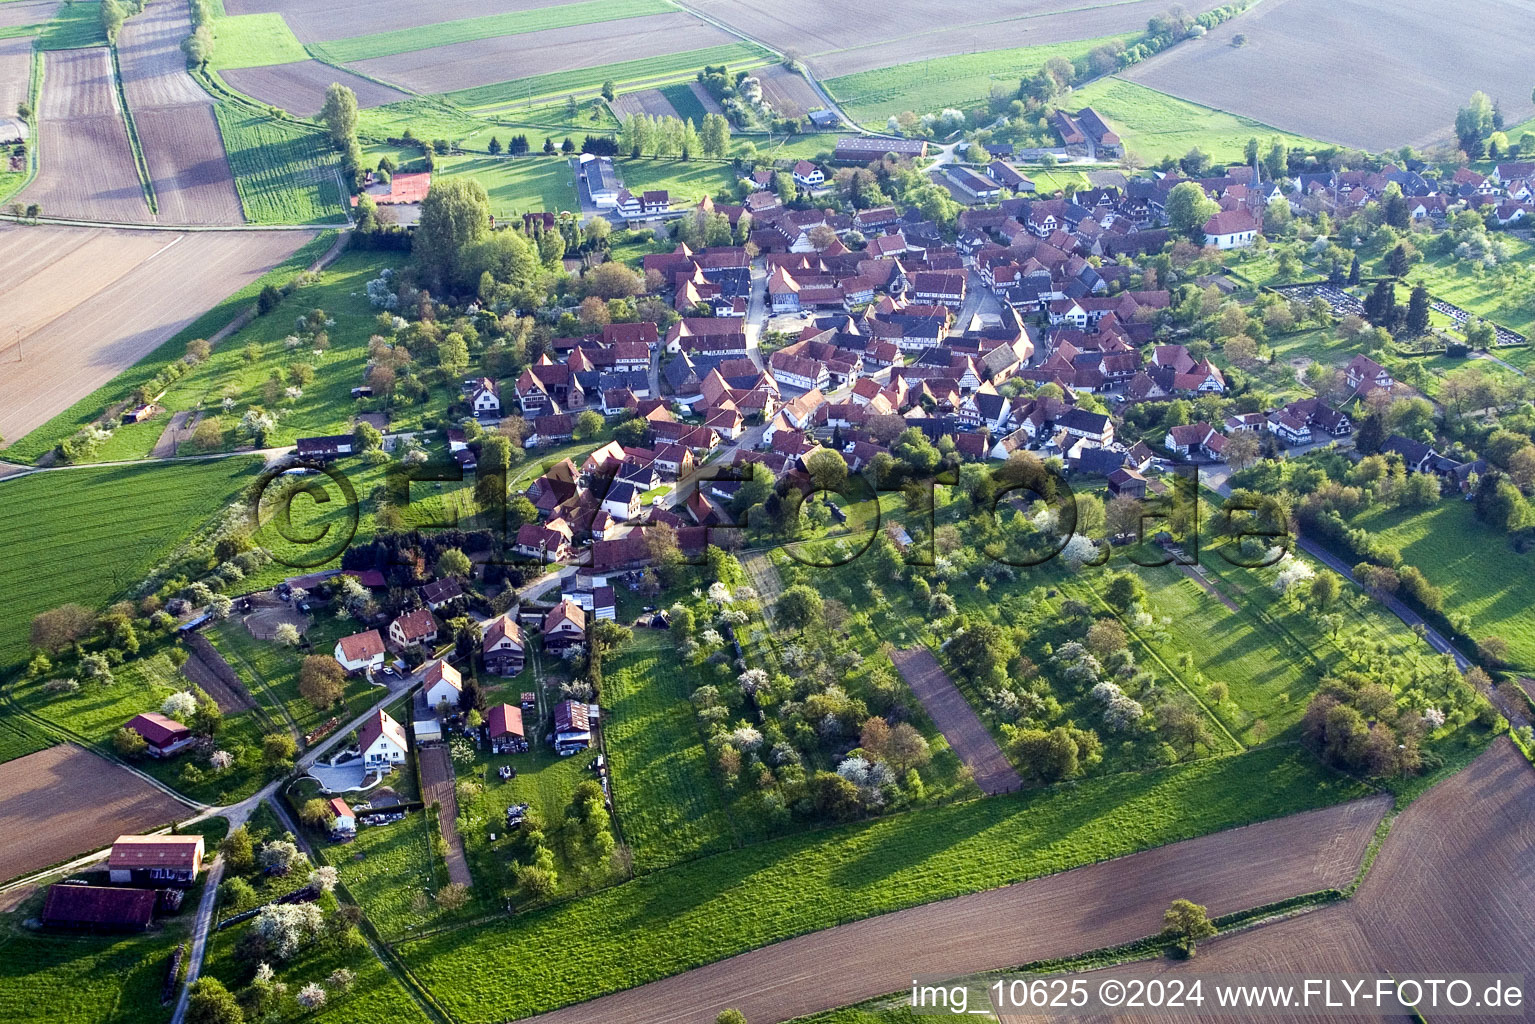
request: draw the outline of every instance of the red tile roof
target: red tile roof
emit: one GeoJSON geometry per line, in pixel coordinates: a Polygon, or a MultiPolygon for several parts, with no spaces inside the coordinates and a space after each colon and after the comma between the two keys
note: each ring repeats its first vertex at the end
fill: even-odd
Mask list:
{"type": "Polygon", "coordinates": [[[521,738],[525,736],[521,709],[503,703],[489,709],[486,718],[489,734],[492,739],[510,735],[521,738]]]}

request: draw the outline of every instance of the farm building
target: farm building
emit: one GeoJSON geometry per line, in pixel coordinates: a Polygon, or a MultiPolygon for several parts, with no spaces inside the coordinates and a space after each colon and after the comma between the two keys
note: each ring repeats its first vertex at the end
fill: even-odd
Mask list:
{"type": "Polygon", "coordinates": [[[486,716],[486,724],[492,751],[499,754],[525,752],[527,748],[521,709],[504,703],[489,709],[486,716]]]}
{"type": "Polygon", "coordinates": [[[592,741],[590,705],[568,700],[557,705],[554,711],[554,747],[561,757],[587,750],[592,741]]]}
{"type": "Polygon", "coordinates": [[[148,712],[136,716],[127,723],[127,728],[141,736],[148,745],[148,751],[151,756],[162,758],[172,756],[189,746],[194,741],[191,731],[186,725],[157,712],[148,712]]]}
{"type": "Polygon", "coordinates": [[[155,890],[56,884],[50,886],[41,917],[44,926],[104,932],[128,932],[143,931],[151,925],[158,896],[155,890]]]}
{"type": "Polygon", "coordinates": [[[1062,110],[1056,110],[1052,122],[1068,152],[1074,156],[1084,156],[1090,159],[1117,159],[1123,152],[1120,138],[1093,108],[1087,106],[1074,115],[1062,110]]]}
{"type": "Polygon", "coordinates": [[[623,189],[623,183],[611,159],[590,154],[583,154],[580,159],[580,168],[579,175],[593,204],[600,209],[613,209],[617,207],[620,193],[623,189]]]}
{"type": "Polygon", "coordinates": [[[925,140],[915,139],[892,139],[868,137],[839,137],[834,150],[834,159],[840,162],[866,163],[881,160],[888,153],[893,153],[898,157],[910,159],[925,157],[927,153],[927,144],[925,140]]]}
{"type": "Polygon", "coordinates": [[[381,667],[384,663],[385,651],[384,641],[376,629],[341,638],[336,644],[333,654],[336,661],[349,673],[353,674],[381,667]]]}
{"type": "Polygon", "coordinates": [[[568,600],[563,600],[546,614],[543,624],[544,648],[563,657],[572,657],[584,646],[586,635],[586,612],[580,605],[568,600]]]}
{"type": "Polygon", "coordinates": [[[444,701],[451,706],[456,706],[462,696],[462,679],[459,671],[446,661],[436,661],[427,668],[423,678],[424,697],[428,707],[435,708],[444,701]]]}
{"type": "Polygon", "coordinates": [[[108,860],[109,878],[115,883],[167,882],[179,885],[190,885],[201,870],[204,854],[204,839],[200,836],[164,835],[147,836],[122,835],[114,842],[108,860]]]}
{"type": "Polygon", "coordinates": [[[295,454],[298,458],[322,462],[353,453],[354,440],[351,434],[330,436],[299,438],[295,443],[295,454]]]}
{"type": "Polygon", "coordinates": [[[403,729],[396,720],[383,710],[379,710],[365,722],[359,731],[359,746],[367,769],[389,768],[404,761],[408,748],[408,739],[403,729]]]}
{"type": "Polygon", "coordinates": [[[521,629],[508,615],[503,613],[485,625],[482,643],[482,650],[486,671],[491,674],[503,676],[515,676],[523,671],[525,655],[525,643],[521,629]]]}

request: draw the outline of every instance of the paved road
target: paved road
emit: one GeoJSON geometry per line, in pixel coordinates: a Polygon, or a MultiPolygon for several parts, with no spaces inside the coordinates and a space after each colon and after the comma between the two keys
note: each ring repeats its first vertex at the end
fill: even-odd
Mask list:
{"type": "Polygon", "coordinates": [[[540,1024],[710,1024],[721,1010],[735,1007],[753,1024],[770,1024],[908,989],[914,977],[952,978],[1125,943],[1156,934],[1168,903],[1186,897],[1206,905],[1213,917],[1350,882],[1379,821],[1390,807],[1391,797],[1381,796],[1181,842],[1001,888],[919,906],[794,938],[649,984],[537,1017],[540,1024]]]}

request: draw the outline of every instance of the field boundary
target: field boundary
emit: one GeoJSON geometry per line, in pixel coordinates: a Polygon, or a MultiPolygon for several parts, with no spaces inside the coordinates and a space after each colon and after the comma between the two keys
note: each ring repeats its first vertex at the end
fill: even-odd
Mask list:
{"type": "Polygon", "coordinates": [[[158,205],[152,178],[131,109],[128,103],[120,68],[118,49],[115,44],[109,46],[115,88],[124,125],[146,202],[152,216],[158,217],[158,205]]]}

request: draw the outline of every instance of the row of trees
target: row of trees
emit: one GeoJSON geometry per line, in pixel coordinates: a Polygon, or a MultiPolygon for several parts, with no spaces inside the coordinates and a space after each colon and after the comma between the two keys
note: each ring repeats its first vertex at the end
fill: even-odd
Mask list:
{"type": "Polygon", "coordinates": [[[617,148],[635,158],[646,156],[662,157],[677,156],[686,161],[694,155],[722,159],[729,155],[731,131],[728,120],[720,114],[706,114],[700,128],[690,119],[684,120],[676,117],[635,114],[623,119],[617,148]]]}

